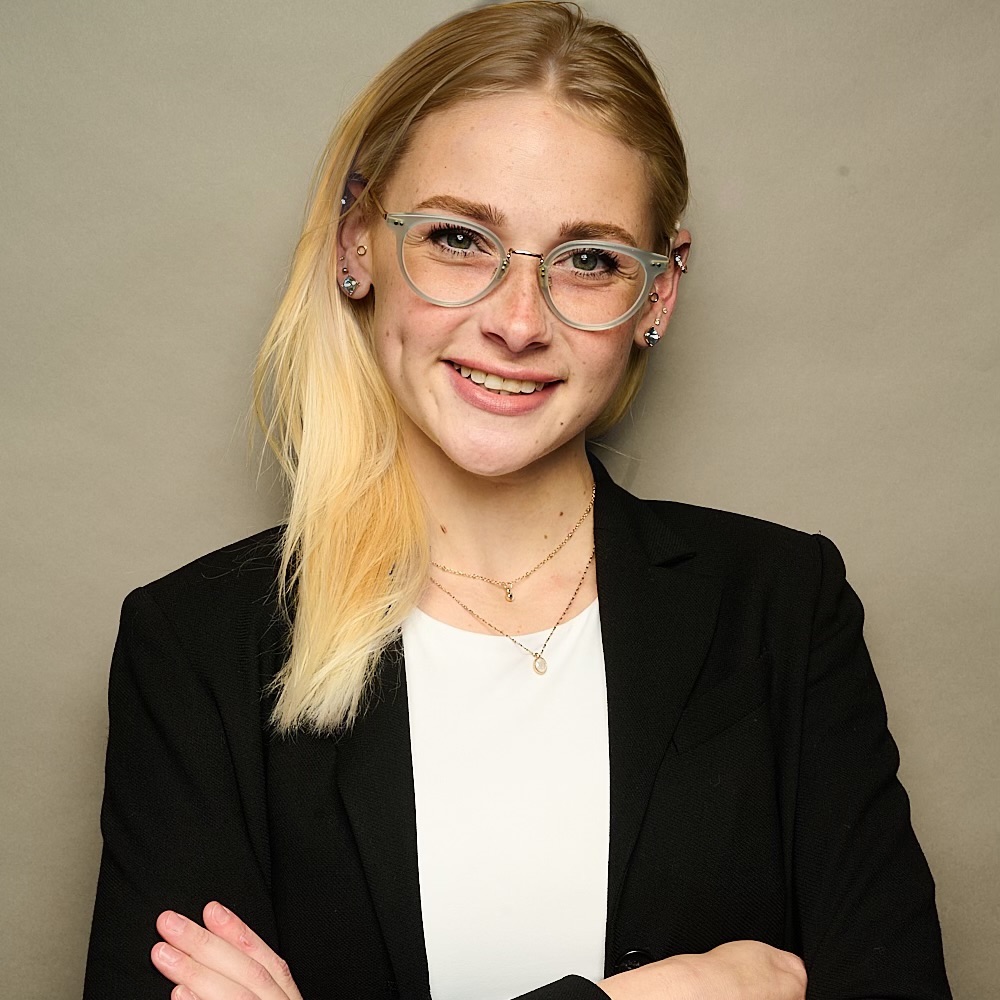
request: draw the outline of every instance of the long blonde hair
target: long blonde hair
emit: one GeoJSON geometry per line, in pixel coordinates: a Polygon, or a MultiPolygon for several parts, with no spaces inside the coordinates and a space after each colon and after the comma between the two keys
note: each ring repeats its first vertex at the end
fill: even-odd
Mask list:
{"type": "MultiPolygon", "coordinates": [[[[429,564],[425,511],[402,451],[398,410],[371,350],[374,292],[356,303],[338,291],[338,230],[346,212],[374,213],[373,198],[386,185],[421,120],[458,103],[504,92],[538,90],[642,154],[648,173],[651,217],[659,251],[666,247],[688,198],[684,150],[660,83],[635,40],[611,25],[588,17],[573,3],[523,0],[470,10],[433,28],[384,68],[354,101],[335,130],[320,164],[304,229],[295,252],[287,288],[261,350],[254,378],[255,409],[267,442],[276,455],[290,487],[288,522],[283,536],[279,583],[283,604],[292,622],[290,653],[275,683],[278,695],[273,722],[284,733],[302,725],[326,734],[355,721],[375,678],[378,660],[421,595],[429,564]]],[[[623,379],[587,436],[607,431],[627,410],[641,384],[646,354],[633,348],[623,379]]]]}

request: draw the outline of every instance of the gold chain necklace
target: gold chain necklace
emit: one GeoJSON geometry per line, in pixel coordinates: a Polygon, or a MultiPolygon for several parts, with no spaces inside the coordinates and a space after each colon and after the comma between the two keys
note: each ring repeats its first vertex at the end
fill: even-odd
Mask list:
{"type": "Polygon", "coordinates": [[[505,600],[509,603],[513,602],[514,598],[512,586],[526,579],[557,555],[570,540],[589,515],[593,509],[596,495],[596,484],[595,482],[588,505],[565,537],[553,550],[531,569],[510,581],[490,578],[484,575],[470,573],[447,567],[439,563],[432,561],[432,565],[443,572],[470,579],[479,580],[501,588],[505,591],[505,600]]]}
{"type": "Polygon", "coordinates": [[[429,577],[431,583],[437,587],[474,618],[481,623],[509,640],[532,656],[532,668],[537,675],[543,675],[548,671],[547,663],[543,655],[556,629],[564,620],[582,587],[591,566],[594,561],[597,548],[593,549],[578,583],[568,603],[557,621],[549,631],[540,650],[536,653],[515,638],[484,618],[465,604],[433,577],[429,577]]]}

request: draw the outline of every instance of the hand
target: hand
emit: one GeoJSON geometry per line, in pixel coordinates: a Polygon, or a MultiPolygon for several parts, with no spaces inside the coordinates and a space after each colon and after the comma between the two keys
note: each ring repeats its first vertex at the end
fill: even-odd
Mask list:
{"type": "Polygon", "coordinates": [[[804,966],[799,957],[756,941],[736,941],[724,944],[704,954],[679,955],[610,977],[598,984],[612,1000],[804,1000],[807,979],[804,966]]]}
{"type": "Polygon", "coordinates": [[[204,927],[172,911],[161,913],[157,920],[157,929],[166,942],[157,943],[150,952],[153,963],[166,978],[177,985],[170,995],[173,1000],[303,1000],[286,963],[269,948],[245,923],[218,902],[211,902],[203,909],[204,927]]]}

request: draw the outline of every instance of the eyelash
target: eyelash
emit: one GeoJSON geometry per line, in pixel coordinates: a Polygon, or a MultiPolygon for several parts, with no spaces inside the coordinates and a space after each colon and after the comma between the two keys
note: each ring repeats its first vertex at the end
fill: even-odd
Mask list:
{"type": "Polygon", "coordinates": [[[441,249],[457,254],[462,254],[466,252],[456,248],[448,246],[435,240],[435,237],[441,234],[457,233],[468,237],[473,247],[481,251],[489,249],[484,243],[480,234],[473,230],[445,223],[441,223],[433,228],[427,235],[427,240],[436,242],[441,249]]]}
{"type": "Polygon", "coordinates": [[[580,272],[584,274],[591,274],[598,276],[610,273],[618,273],[620,270],[620,258],[615,254],[607,250],[597,250],[592,248],[582,247],[567,255],[566,259],[570,259],[575,255],[590,253],[595,255],[603,266],[604,269],[592,272],[580,272]]]}

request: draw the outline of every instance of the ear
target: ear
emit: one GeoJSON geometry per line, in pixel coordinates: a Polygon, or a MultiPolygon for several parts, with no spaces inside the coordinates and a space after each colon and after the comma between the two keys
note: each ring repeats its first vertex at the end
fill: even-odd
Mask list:
{"type": "Polygon", "coordinates": [[[634,333],[634,344],[644,350],[649,346],[645,339],[645,332],[653,326],[662,337],[667,328],[677,301],[680,279],[685,270],[691,246],[691,233],[685,229],[677,233],[670,251],[671,263],[666,273],[657,276],[650,297],[655,293],[657,301],[649,301],[639,314],[634,333]],[[681,263],[677,263],[678,255],[681,263]]]}
{"type": "Polygon", "coordinates": [[[350,298],[356,302],[366,297],[373,286],[371,264],[371,241],[372,221],[365,216],[356,199],[363,188],[353,180],[349,184],[349,190],[352,197],[352,207],[340,222],[337,241],[338,251],[338,258],[336,262],[336,282],[341,286],[344,279],[350,276],[358,283],[350,298]]]}

